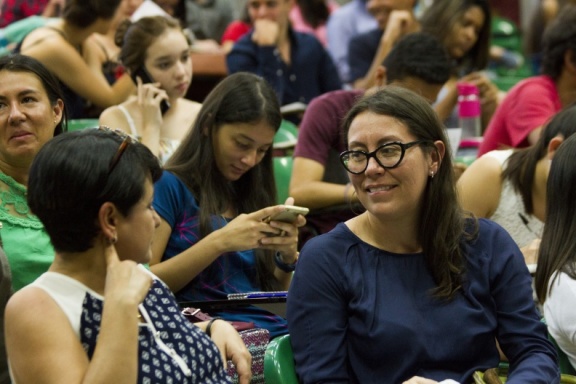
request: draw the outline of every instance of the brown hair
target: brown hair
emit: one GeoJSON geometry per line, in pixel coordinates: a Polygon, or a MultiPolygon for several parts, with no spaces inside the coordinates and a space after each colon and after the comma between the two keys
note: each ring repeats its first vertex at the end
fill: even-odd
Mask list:
{"type": "Polygon", "coordinates": [[[119,25],[115,37],[115,44],[122,48],[119,57],[123,65],[132,72],[144,65],[147,50],[154,41],[168,29],[176,29],[182,31],[179,22],[175,19],[162,16],[155,16],[153,17],[145,17],[133,23],[129,20],[126,20],[119,25]]]}

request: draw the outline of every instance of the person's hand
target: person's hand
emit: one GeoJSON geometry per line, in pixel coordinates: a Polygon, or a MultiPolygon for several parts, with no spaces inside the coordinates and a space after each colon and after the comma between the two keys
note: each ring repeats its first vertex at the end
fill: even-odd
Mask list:
{"type": "Polygon", "coordinates": [[[403,384],[438,384],[438,382],[433,380],[420,377],[416,376],[415,376],[406,381],[404,381],[403,384]]]}
{"type": "Polygon", "coordinates": [[[120,300],[128,306],[133,306],[137,307],[144,299],[148,292],[152,284],[152,277],[144,271],[132,260],[120,260],[117,253],[114,245],[111,244],[105,247],[105,258],[107,267],[107,271],[105,283],[105,294],[106,300],[113,299],[120,300]]]}
{"type": "Polygon", "coordinates": [[[522,253],[524,257],[525,261],[527,265],[532,264],[537,264],[538,259],[538,255],[541,239],[537,238],[536,238],[529,244],[521,248],[522,253]]]}
{"type": "MultiPolygon", "coordinates": [[[[284,207],[280,205],[268,207],[248,214],[240,214],[226,225],[211,234],[211,236],[217,236],[222,247],[221,252],[225,252],[240,251],[257,248],[262,248],[262,240],[271,234],[279,235],[281,230],[273,228],[271,225],[263,220],[267,218],[283,211],[284,207]]],[[[273,247],[268,248],[273,250],[273,247]]]]}
{"type": "Polygon", "coordinates": [[[252,41],[256,44],[260,46],[272,46],[277,44],[278,37],[280,32],[278,23],[271,20],[265,19],[259,19],[254,21],[253,25],[254,31],[252,37],[252,41]]]}
{"type": "Polygon", "coordinates": [[[500,97],[500,92],[496,85],[484,74],[479,72],[473,72],[463,77],[461,81],[472,83],[478,87],[482,112],[483,120],[487,119],[489,120],[495,111],[499,103],[500,97]]]}
{"type": "MultiPolygon", "coordinates": [[[[168,96],[165,90],[159,88],[160,84],[158,83],[148,83],[144,84],[141,79],[137,76],[137,101],[141,111],[143,120],[148,123],[155,122],[154,126],[160,127],[162,124],[162,117],[160,105],[162,100],[168,100],[168,96]]],[[[144,125],[148,127],[148,124],[144,125]]]]}
{"type": "Polygon", "coordinates": [[[226,368],[227,360],[231,360],[236,368],[239,379],[239,383],[244,384],[248,384],[252,378],[251,365],[252,357],[238,333],[229,322],[218,320],[212,323],[211,330],[211,338],[219,349],[226,368]]]}
{"type": "MultiPolygon", "coordinates": [[[[303,215],[298,215],[297,220],[292,223],[287,223],[279,221],[270,221],[270,226],[278,231],[276,236],[265,237],[260,242],[260,248],[271,249],[280,252],[283,261],[287,264],[292,264],[297,261],[298,253],[297,249],[298,241],[298,228],[303,226],[306,224],[306,220],[303,215]]],[[[294,198],[288,197],[284,205],[294,205],[294,198]]]]}
{"type": "Polygon", "coordinates": [[[381,39],[381,44],[388,42],[394,43],[400,39],[400,38],[409,33],[414,32],[418,29],[418,24],[413,15],[412,12],[404,10],[393,10],[389,16],[385,31],[381,39]]]}

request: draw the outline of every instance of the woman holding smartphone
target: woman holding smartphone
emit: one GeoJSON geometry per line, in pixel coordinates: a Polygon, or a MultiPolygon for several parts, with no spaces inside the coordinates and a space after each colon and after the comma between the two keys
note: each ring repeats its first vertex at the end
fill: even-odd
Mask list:
{"type": "MultiPolygon", "coordinates": [[[[288,290],[298,256],[297,247],[298,227],[304,225],[305,219],[299,215],[293,223],[265,220],[287,209],[282,205],[275,205],[276,195],[272,161],[272,145],[274,136],[281,122],[281,114],[275,93],[265,80],[253,74],[239,73],[227,76],[206,98],[193,128],[167,163],[162,177],[155,185],[154,207],[160,217],[160,223],[152,244],[151,270],[167,283],[180,301],[196,301],[226,299],[228,294],[255,291],[288,290]]],[[[273,337],[287,332],[286,320],[254,307],[246,307],[239,310],[210,314],[228,320],[253,322],[258,328],[266,328],[273,337]]],[[[294,199],[289,198],[286,204],[291,204],[294,199]]]]}
{"type": "Polygon", "coordinates": [[[119,26],[116,37],[117,43],[121,47],[120,60],[130,72],[138,87],[137,94],[132,96],[122,104],[108,108],[100,116],[100,124],[120,129],[136,137],[154,153],[164,163],[177,148],[196,118],[201,106],[200,104],[184,98],[192,80],[192,64],[189,50],[190,44],[176,20],[160,16],[143,18],[134,23],[126,21],[119,26]]]}

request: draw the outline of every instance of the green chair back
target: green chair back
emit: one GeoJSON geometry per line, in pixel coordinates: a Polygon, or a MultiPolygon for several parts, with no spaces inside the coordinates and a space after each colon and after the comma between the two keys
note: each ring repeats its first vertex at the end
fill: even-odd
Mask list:
{"type": "Polygon", "coordinates": [[[291,347],[289,335],[282,335],[271,340],[267,347],[264,358],[264,376],[266,384],[298,384],[298,379],[295,370],[292,347],[291,347]]]}
{"type": "Polygon", "coordinates": [[[274,174],[277,191],[277,204],[283,204],[289,196],[289,188],[291,177],[292,170],[293,160],[291,156],[283,156],[279,157],[273,157],[274,174]]]}
{"type": "Polygon", "coordinates": [[[99,126],[99,120],[97,119],[72,119],[68,121],[68,131],[70,132],[84,129],[89,128],[98,128],[99,126]]]}
{"type": "Polygon", "coordinates": [[[276,155],[284,156],[291,155],[295,146],[297,141],[298,131],[297,126],[289,121],[283,120],[278,130],[275,135],[273,143],[273,148],[276,155]]]}
{"type": "Polygon", "coordinates": [[[560,348],[554,338],[548,333],[548,337],[554,346],[557,352],[560,370],[561,374],[576,375],[576,370],[571,364],[568,357],[564,351],[560,348]]]}

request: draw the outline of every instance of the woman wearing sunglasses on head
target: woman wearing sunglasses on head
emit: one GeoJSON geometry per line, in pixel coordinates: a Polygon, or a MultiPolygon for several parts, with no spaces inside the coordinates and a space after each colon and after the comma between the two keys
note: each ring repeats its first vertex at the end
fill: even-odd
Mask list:
{"type": "Polygon", "coordinates": [[[331,382],[432,384],[449,378],[460,383],[470,383],[474,372],[498,366],[499,357],[495,339],[510,360],[511,369],[508,383],[558,383],[559,377],[554,348],[546,338],[546,328],[540,321],[532,299],[531,280],[520,251],[508,234],[494,223],[465,216],[457,202],[452,163],[443,127],[433,109],[425,99],[406,89],[390,86],[358,101],[344,120],[345,138],[348,150],[341,154],[341,160],[366,212],[339,225],[330,232],[309,240],[303,247],[288,296],[287,316],[297,372],[302,383],[331,382]]]}
{"type": "Polygon", "coordinates": [[[47,272],[12,297],[7,305],[5,318],[6,342],[11,372],[15,383],[169,383],[228,383],[229,379],[224,369],[224,357],[232,359],[243,383],[250,381],[250,356],[239,335],[231,325],[223,321],[193,325],[181,313],[172,293],[162,281],[138,264],[150,262],[151,241],[160,219],[152,207],[153,184],[160,176],[162,171],[156,158],[145,146],[108,130],[84,130],[61,135],[48,143],[40,150],[31,168],[27,196],[30,207],[42,221],[55,249],[54,261],[47,272]]]}

